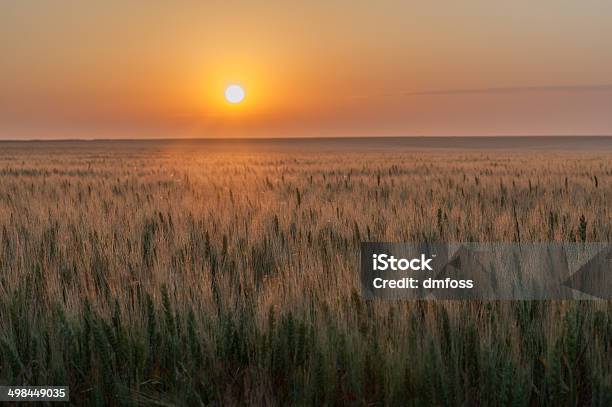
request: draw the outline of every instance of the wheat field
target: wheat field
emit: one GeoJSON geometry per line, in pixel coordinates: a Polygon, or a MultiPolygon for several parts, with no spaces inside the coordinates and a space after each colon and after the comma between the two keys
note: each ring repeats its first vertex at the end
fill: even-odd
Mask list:
{"type": "Polygon", "coordinates": [[[363,301],[359,281],[359,245],[361,241],[496,242],[524,241],[612,242],[612,152],[610,148],[545,150],[539,149],[343,148],[330,143],[289,146],[280,143],[100,142],[0,143],[0,384],[68,385],[73,405],[610,405],[612,401],[612,303],[605,301],[363,301]]]}

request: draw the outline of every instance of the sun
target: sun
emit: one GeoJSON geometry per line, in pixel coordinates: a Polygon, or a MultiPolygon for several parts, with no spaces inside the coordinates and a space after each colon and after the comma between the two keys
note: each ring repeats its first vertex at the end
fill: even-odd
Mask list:
{"type": "Polygon", "coordinates": [[[244,100],[245,96],[245,92],[242,86],[235,84],[230,84],[225,90],[225,98],[229,103],[234,104],[239,104],[244,100]]]}

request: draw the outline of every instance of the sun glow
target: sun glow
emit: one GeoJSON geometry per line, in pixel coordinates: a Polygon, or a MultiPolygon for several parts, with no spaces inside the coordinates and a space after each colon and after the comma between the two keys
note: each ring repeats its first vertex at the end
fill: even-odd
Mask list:
{"type": "Polygon", "coordinates": [[[245,92],[242,86],[236,84],[232,84],[227,87],[225,91],[225,98],[229,103],[236,104],[241,103],[245,97],[245,92]]]}
{"type": "Polygon", "coordinates": [[[259,126],[293,107],[293,101],[286,98],[286,83],[288,79],[280,74],[263,59],[227,58],[219,55],[217,61],[194,64],[194,68],[189,80],[185,80],[185,88],[189,95],[190,103],[200,115],[202,121],[215,128],[227,130],[229,126],[243,129],[248,127],[259,126]]]}

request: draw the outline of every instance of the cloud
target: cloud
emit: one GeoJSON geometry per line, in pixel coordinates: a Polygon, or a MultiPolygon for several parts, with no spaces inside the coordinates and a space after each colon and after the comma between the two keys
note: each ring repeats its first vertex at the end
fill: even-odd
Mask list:
{"type": "Polygon", "coordinates": [[[612,84],[592,84],[590,85],[564,85],[542,86],[523,86],[501,87],[479,88],[455,89],[447,90],[425,91],[405,92],[397,93],[405,96],[432,95],[450,95],[473,94],[499,94],[514,93],[537,92],[599,92],[612,91],[612,84]]]}

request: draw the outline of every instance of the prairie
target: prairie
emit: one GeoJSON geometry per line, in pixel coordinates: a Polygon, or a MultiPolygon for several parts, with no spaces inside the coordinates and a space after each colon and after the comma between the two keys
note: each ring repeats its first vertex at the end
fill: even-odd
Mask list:
{"type": "Polygon", "coordinates": [[[364,241],[576,241],[611,242],[612,238],[612,142],[611,138],[447,139],[252,141],[97,141],[0,143],[0,384],[69,385],[71,402],[80,405],[232,405],[239,404],[296,405],[322,404],[351,405],[611,405],[612,401],[612,304],[607,301],[366,301],[361,298],[359,280],[359,242],[364,241]]]}

